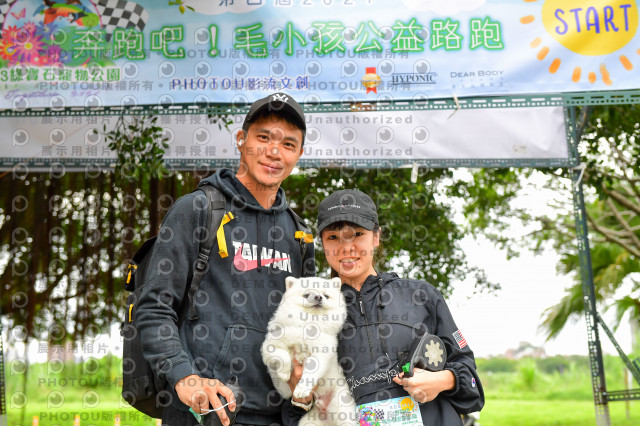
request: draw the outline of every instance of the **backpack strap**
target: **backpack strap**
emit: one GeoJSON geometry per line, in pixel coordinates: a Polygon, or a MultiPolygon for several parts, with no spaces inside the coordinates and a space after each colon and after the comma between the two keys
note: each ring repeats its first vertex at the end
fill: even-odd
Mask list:
{"type": "MultiPolygon", "coordinates": [[[[198,186],[198,190],[202,190],[205,194],[207,199],[207,226],[205,234],[205,240],[201,242],[198,257],[195,262],[193,275],[188,292],[189,305],[187,319],[192,320],[198,320],[198,315],[194,303],[194,298],[199,289],[200,283],[207,269],[210,253],[218,233],[221,232],[223,225],[235,217],[232,213],[225,214],[226,206],[226,201],[223,193],[215,187],[207,184],[198,186]]],[[[220,246],[224,245],[226,252],[226,244],[223,233],[222,238],[219,243],[220,246]]]]}
{"type": "MultiPolygon", "coordinates": [[[[226,212],[226,201],[224,195],[219,189],[207,184],[201,184],[197,190],[201,190],[206,194],[208,207],[207,216],[207,225],[206,238],[200,245],[199,253],[194,266],[194,271],[188,293],[188,299],[189,303],[187,319],[192,320],[197,320],[198,316],[194,301],[195,294],[199,291],[200,283],[207,269],[209,259],[211,250],[216,239],[218,240],[219,250],[219,255],[223,258],[228,256],[226,241],[224,234],[223,225],[236,218],[234,212],[226,212]]],[[[294,219],[296,226],[295,238],[300,242],[301,257],[304,271],[304,263],[307,253],[307,246],[313,243],[313,237],[310,230],[302,218],[295,213],[289,206],[286,207],[288,211],[294,219]]]]}
{"type": "Polygon", "coordinates": [[[301,277],[304,272],[304,265],[307,254],[307,248],[309,244],[313,244],[313,236],[310,229],[301,217],[289,206],[286,207],[288,211],[294,219],[296,226],[295,239],[299,240],[300,246],[302,266],[301,277]]]}

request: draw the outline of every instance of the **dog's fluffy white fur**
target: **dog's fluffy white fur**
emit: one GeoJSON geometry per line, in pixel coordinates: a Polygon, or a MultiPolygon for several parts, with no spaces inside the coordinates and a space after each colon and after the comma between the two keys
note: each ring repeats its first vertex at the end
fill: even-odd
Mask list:
{"type": "Polygon", "coordinates": [[[269,371],[274,385],[284,398],[291,398],[292,394],[288,382],[292,371],[294,359],[303,365],[303,373],[300,381],[294,390],[293,396],[297,398],[305,398],[311,395],[315,386],[315,405],[301,420],[299,425],[338,425],[343,426],[357,424],[355,417],[355,403],[349,391],[344,375],[337,358],[337,335],[347,317],[344,298],[340,290],[341,283],[339,278],[328,280],[315,277],[301,278],[287,277],[286,282],[286,289],[281,302],[269,324],[266,338],[261,348],[262,358],[269,371]]]}

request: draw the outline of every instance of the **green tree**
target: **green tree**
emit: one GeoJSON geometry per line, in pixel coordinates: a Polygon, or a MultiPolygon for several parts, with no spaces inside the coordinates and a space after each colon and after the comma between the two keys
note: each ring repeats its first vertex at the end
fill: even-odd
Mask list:
{"type": "MultiPolygon", "coordinates": [[[[447,169],[422,169],[417,183],[411,183],[411,170],[383,168],[363,169],[343,167],[330,169],[310,169],[289,177],[283,186],[294,209],[315,227],[318,202],[335,190],[347,188],[356,188],[370,195],[378,207],[380,224],[382,228],[382,242],[377,258],[377,268],[394,270],[403,276],[423,279],[437,287],[447,296],[452,291],[454,283],[471,275],[475,277],[477,290],[496,290],[498,285],[487,280],[483,270],[468,264],[460,245],[466,229],[454,219],[454,214],[462,199],[473,195],[479,189],[476,183],[454,182],[452,178],[453,172],[447,169]]],[[[328,267],[322,254],[318,252],[316,258],[319,273],[328,275],[328,267]]],[[[501,203],[488,202],[485,208],[494,208],[501,203]]]]}
{"type": "MultiPolygon", "coordinates": [[[[583,176],[583,183],[591,195],[587,208],[596,298],[600,307],[604,309],[611,308],[616,310],[616,328],[625,314],[629,313],[631,322],[640,323],[640,285],[638,273],[640,269],[640,169],[639,146],[640,126],[638,119],[639,105],[597,107],[586,121],[581,140],[580,154],[587,167],[583,176]],[[619,294],[624,284],[627,294],[619,294]]],[[[551,337],[556,335],[566,321],[582,314],[585,308],[575,301],[580,287],[577,283],[559,303],[546,311],[543,326],[551,337]]],[[[564,273],[576,269],[578,260],[576,250],[566,250],[563,259],[564,273]]],[[[554,234],[552,228],[548,226],[550,237],[554,234]]],[[[589,111],[584,111],[582,117],[588,117],[589,111]]]]}
{"type": "MultiPolygon", "coordinates": [[[[629,313],[631,320],[637,324],[640,320],[640,286],[637,273],[640,269],[640,147],[639,143],[640,127],[638,120],[640,109],[639,105],[618,105],[612,106],[584,107],[578,110],[576,131],[579,142],[579,157],[586,167],[581,177],[585,195],[596,299],[600,310],[611,309],[616,311],[616,328],[625,313],[629,313]],[[620,295],[620,289],[627,290],[627,294],[620,295]]],[[[533,191],[541,189],[526,184],[527,179],[532,176],[543,176],[544,182],[541,188],[555,191],[559,196],[552,203],[555,212],[552,216],[532,214],[526,210],[502,206],[509,211],[502,216],[489,216],[488,220],[471,222],[474,230],[488,236],[501,246],[508,247],[512,255],[517,255],[522,248],[538,253],[551,248],[562,256],[558,269],[559,273],[574,275],[575,283],[559,302],[545,311],[541,327],[550,338],[556,336],[568,321],[580,320],[584,310],[571,190],[571,169],[540,169],[535,171],[508,171],[506,181],[493,181],[493,191],[500,191],[500,187],[510,184],[509,179],[518,179],[526,190],[533,191]],[[526,225],[531,232],[523,238],[510,238],[507,232],[515,217],[518,223],[526,225]]],[[[471,216],[482,217],[483,212],[499,211],[479,208],[477,199],[472,199],[465,207],[471,216]],[[482,214],[474,213],[477,208],[482,214]]],[[[482,171],[488,175],[493,175],[493,171],[482,171]]]]}
{"type": "MultiPolygon", "coordinates": [[[[114,128],[105,134],[109,147],[117,153],[115,171],[87,167],[83,173],[68,173],[62,168],[46,173],[30,173],[28,168],[17,168],[0,176],[0,281],[3,286],[0,299],[0,312],[8,324],[10,344],[16,341],[27,343],[33,338],[45,340],[50,344],[61,344],[66,341],[81,342],[108,331],[112,324],[118,322],[123,312],[122,272],[128,260],[143,240],[156,232],[160,216],[184,190],[192,185],[197,177],[196,173],[177,174],[166,169],[162,158],[166,147],[161,128],[156,125],[156,116],[119,117],[114,128]]],[[[28,381],[28,367],[24,374],[23,393],[28,381]]]]}
{"type": "MultiPolygon", "coordinates": [[[[57,343],[67,340],[80,341],[105,331],[123,315],[123,273],[129,259],[144,240],[156,233],[162,216],[178,197],[194,189],[199,181],[211,172],[180,172],[170,171],[157,180],[151,173],[141,173],[124,180],[111,170],[88,170],[84,172],[29,173],[17,171],[0,175],[0,269],[3,289],[0,298],[0,311],[12,332],[12,338],[25,341],[35,337],[57,343]]],[[[418,183],[410,183],[410,169],[358,169],[336,168],[304,170],[285,181],[288,198],[296,210],[312,224],[319,201],[334,190],[346,187],[356,187],[372,195],[379,207],[383,233],[383,245],[378,265],[408,276],[427,279],[447,295],[452,289],[452,283],[471,274],[476,277],[478,291],[497,289],[496,285],[487,281],[482,270],[468,264],[459,243],[466,230],[453,219],[456,204],[476,193],[475,183],[463,184],[452,181],[452,170],[422,170],[418,183]]],[[[318,253],[319,271],[326,272],[323,256],[318,253]]]]}

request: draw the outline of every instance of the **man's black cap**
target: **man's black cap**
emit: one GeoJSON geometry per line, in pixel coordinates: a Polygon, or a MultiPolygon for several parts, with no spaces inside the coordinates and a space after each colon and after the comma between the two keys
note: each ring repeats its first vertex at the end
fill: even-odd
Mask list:
{"type": "Polygon", "coordinates": [[[350,222],[367,230],[373,230],[378,223],[378,218],[376,206],[372,200],[367,194],[355,189],[347,189],[334,192],[326,198],[319,204],[317,221],[318,225],[318,236],[327,227],[333,223],[345,221],[350,222]]]}
{"type": "Polygon", "coordinates": [[[276,112],[286,110],[293,115],[304,134],[306,131],[306,124],[303,109],[291,96],[281,92],[278,92],[267,96],[254,102],[251,106],[249,111],[246,116],[242,128],[246,132],[258,112],[266,109],[270,112],[276,112]]]}

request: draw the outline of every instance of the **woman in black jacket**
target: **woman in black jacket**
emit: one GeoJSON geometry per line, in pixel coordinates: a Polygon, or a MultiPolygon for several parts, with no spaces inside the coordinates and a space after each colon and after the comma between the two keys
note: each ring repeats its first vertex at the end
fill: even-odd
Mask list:
{"type": "MultiPolygon", "coordinates": [[[[474,355],[455,323],[446,303],[438,290],[424,281],[400,278],[394,273],[375,271],[373,264],[374,250],[379,245],[380,231],[376,207],[370,197],[360,191],[348,189],[335,192],[320,203],[318,215],[318,233],[321,237],[325,255],[333,273],[341,278],[343,294],[347,303],[348,318],[339,336],[338,357],[357,407],[358,420],[361,425],[389,424],[462,425],[460,415],[480,410],[484,404],[484,394],[476,370],[474,355]],[[414,368],[412,377],[402,372],[414,342],[426,334],[437,336],[429,344],[427,369],[414,368]],[[447,351],[442,350],[440,340],[447,351]]],[[[291,407],[288,414],[295,418],[303,412],[301,408],[291,407]]],[[[290,385],[294,387],[300,372],[295,370],[290,385]]],[[[305,403],[293,402],[299,407],[305,403]]]]}

